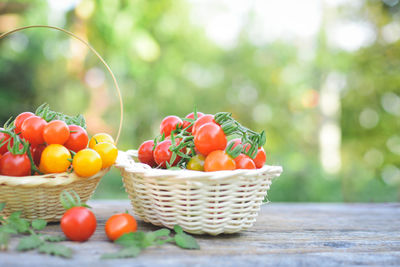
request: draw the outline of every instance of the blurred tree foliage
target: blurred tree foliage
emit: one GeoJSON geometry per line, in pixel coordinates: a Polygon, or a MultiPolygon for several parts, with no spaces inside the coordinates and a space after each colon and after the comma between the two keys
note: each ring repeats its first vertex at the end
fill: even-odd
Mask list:
{"type": "MultiPolygon", "coordinates": [[[[108,63],[116,75],[121,87],[125,106],[123,130],[119,147],[124,150],[138,147],[142,141],[153,138],[158,131],[158,124],[164,116],[174,114],[182,117],[191,112],[194,106],[206,113],[229,111],[245,125],[258,131],[265,129],[267,133],[268,164],[284,166],[284,174],[273,183],[268,198],[274,201],[397,201],[399,197],[399,181],[395,179],[399,174],[400,159],[393,146],[399,150],[400,115],[390,111],[390,95],[399,97],[400,79],[400,42],[386,43],[382,41],[381,28],[392,22],[400,23],[398,5],[391,7],[380,1],[366,1],[362,8],[354,12],[345,8],[339,12],[343,18],[356,16],[373,24],[378,34],[374,43],[355,52],[348,52],[329,46],[325,27],[321,28],[316,40],[315,57],[311,60],[304,60],[296,43],[277,41],[256,45],[249,41],[245,27],[236,46],[230,49],[223,49],[207,38],[204,30],[190,21],[190,6],[186,1],[110,0],[83,0],[60,17],[43,1],[20,1],[0,1],[0,31],[7,27],[35,24],[49,24],[56,17],[57,24],[87,39],[108,63]],[[326,174],[320,163],[318,138],[323,117],[318,107],[318,93],[328,75],[333,72],[346,76],[346,86],[340,91],[341,107],[340,111],[342,170],[336,174],[326,174]],[[379,122],[368,130],[360,124],[360,116],[368,108],[377,114],[379,122]]],[[[3,122],[22,111],[31,110],[46,100],[55,109],[71,114],[86,111],[90,118],[98,116],[114,129],[118,126],[118,104],[109,76],[95,57],[60,33],[41,29],[32,29],[0,41],[0,118],[3,122]],[[100,85],[104,77],[106,86],[100,85]]],[[[115,198],[126,197],[118,172],[114,169],[102,181],[96,193],[96,197],[115,198]]]]}

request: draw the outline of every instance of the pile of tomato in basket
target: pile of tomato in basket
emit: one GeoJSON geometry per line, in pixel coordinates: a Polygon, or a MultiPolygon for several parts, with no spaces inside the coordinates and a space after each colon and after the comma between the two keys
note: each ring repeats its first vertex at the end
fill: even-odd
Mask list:
{"type": "Polygon", "coordinates": [[[182,169],[186,169],[198,171],[213,171],[262,168],[266,160],[266,154],[263,147],[266,141],[265,132],[257,133],[243,126],[234,119],[231,113],[224,112],[220,112],[214,115],[194,111],[182,119],[176,116],[168,116],[163,119],[160,126],[160,135],[153,140],[149,140],[142,143],[138,151],[138,158],[140,162],[147,164],[154,168],[182,169]]]}
{"type": "Polygon", "coordinates": [[[51,110],[47,104],[43,104],[37,109],[35,113],[28,112],[24,112],[18,115],[14,120],[10,119],[0,130],[0,175],[13,176],[27,176],[37,174],[44,174],[70,172],[74,171],[79,177],[89,177],[94,175],[102,169],[110,167],[115,162],[118,152],[113,139],[110,135],[103,133],[94,135],[90,140],[86,131],[86,123],[83,115],[70,116],[57,112],[51,110]]]}

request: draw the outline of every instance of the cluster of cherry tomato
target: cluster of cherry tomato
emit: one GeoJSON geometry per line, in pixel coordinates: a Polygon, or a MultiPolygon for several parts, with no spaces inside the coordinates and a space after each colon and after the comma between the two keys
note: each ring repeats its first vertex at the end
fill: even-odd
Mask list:
{"type": "Polygon", "coordinates": [[[155,168],[185,168],[190,170],[203,171],[213,171],[262,168],[266,160],[266,154],[262,146],[265,142],[265,133],[258,134],[242,126],[237,122],[227,113],[211,115],[198,112],[192,112],[182,119],[176,116],[168,116],[163,119],[160,126],[160,136],[154,139],[143,142],[139,148],[138,153],[138,158],[140,162],[147,164],[155,168]],[[236,136],[242,137],[240,138],[232,138],[236,136]]]}
{"type": "MultiPolygon", "coordinates": [[[[69,192],[62,192],[68,196],[70,203],[66,203],[62,199],[62,203],[66,211],[61,219],[60,226],[64,234],[69,240],[82,242],[88,240],[94,233],[97,227],[97,220],[93,212],[89,209],[87,205],[81,203],[78,195],[73,192],[76,198],[73,198],[69,192]]],[[[119,213],[121,214],[116,214],[110,217],[106,222],[104,230],[108,238],[113,241],[117,239],[124,234],[137,231],[137,223],[134,217],[127,213],[119,213]]]]}
{"type": "Polygon", "coordinates": [[[89,177],[94,175],[102,169],[110,167],[115,162],[118,152],[113,139],[110,135],[103,133],[94,135],[90,140],[86,131],[83,117],[77,117],[81,120],[74,120],[67,116],[60,113],[52,112],[47,108],[45,114],[26,112],[20,113],[12,123],[6,123],[5,127],[0,129],[0,174],[10,176],[27,176],[35,174],[39,174],[60,173],[73,170],[79,177],[89,177]],[[76,125],[83,120],[83,125],[76,125]]]}

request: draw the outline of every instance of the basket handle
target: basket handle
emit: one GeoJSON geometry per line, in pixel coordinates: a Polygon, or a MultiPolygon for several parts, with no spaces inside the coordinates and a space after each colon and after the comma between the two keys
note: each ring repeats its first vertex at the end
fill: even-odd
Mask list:
{"type": "Polygon", "coordinates": [[[105,67],[110,74],[112,78],[115,88],[117,92],[120,105],[120,121],[117,135],[115,141],[117,144],[119,139],[122,128],[123,118],[123,103],[121,93],[116,79],[111,69],[105,61],[95,49],[86,41],[80,37],[64,29],[58,27],[45,25],[29,25],[31,26],[26,26],[17,28],[4,33],[0,35],[0,40],[5,37],[13,33],[27,29],[34,28],[45,28],[57,30],[62,32],[78,40],[82,43],[93,52],[105,67]]]}

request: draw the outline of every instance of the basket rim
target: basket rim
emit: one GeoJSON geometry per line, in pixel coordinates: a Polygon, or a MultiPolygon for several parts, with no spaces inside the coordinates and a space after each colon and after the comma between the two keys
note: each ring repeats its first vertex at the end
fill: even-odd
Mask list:
{"type": "Polygon", "coordinates": [[[16,176],[8,176],[0,175],[0,185],[12,186],[35,187],[43,186],[45,187],[60,186],[67,185],[73,183],[77,181],[82,181],[100,178],[108,172],[110,168],[107,168],[100,171],[91,177],[85,178],[77,176],[74,172],[70,173],[66,172],[49,174],[34,176],[24,176],[20,177],[16,176]]]}
{"type": "Polygon", "coordinates": [[[139,174],[145,177],[160,178],[190,179],[196,178],[214,180],[226,179],[238,177],[254,177],[262,175],[268,175],[274,177],[279,177],[283,170],[282,166],[278,166],[264,165],[262,168],[249,170],[247,169],[243,169],[224,171],[205,172],[189,170],[179,170],[157,169],[152,168],[147,164],[135,162],[134,158],[137,151],[135,150],[129,150],[125,151],[119,151],[117,161],[116,159],[115,167],[130,173],[139,174]]]}

